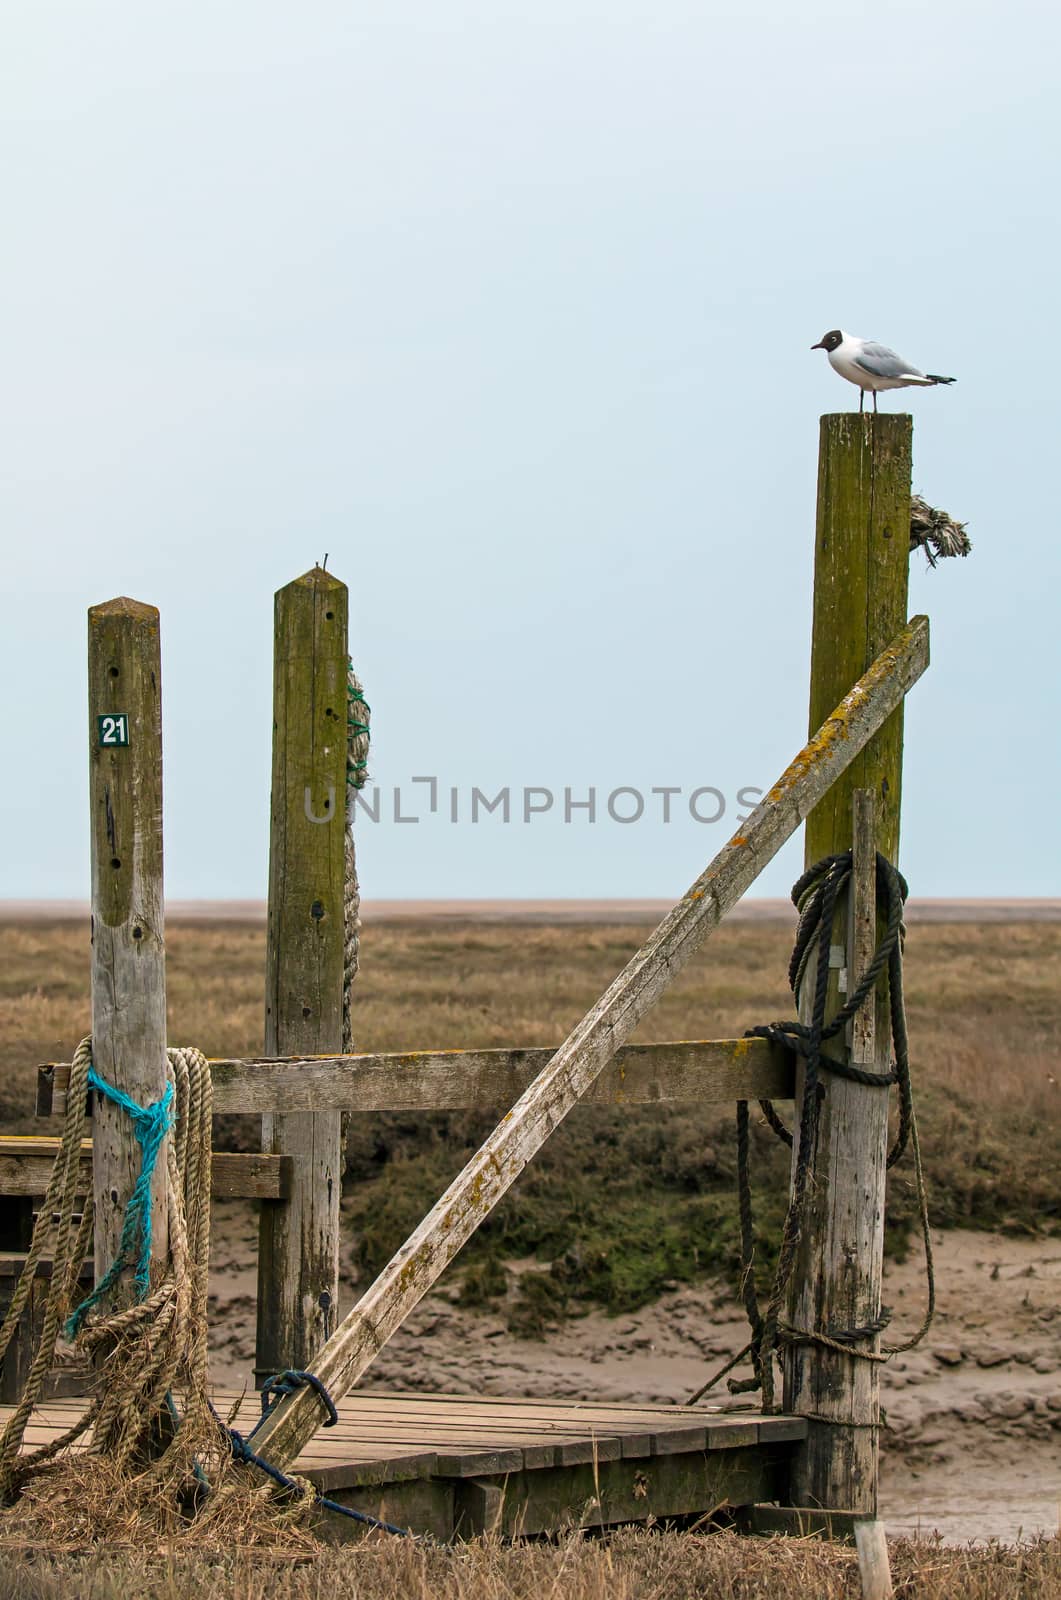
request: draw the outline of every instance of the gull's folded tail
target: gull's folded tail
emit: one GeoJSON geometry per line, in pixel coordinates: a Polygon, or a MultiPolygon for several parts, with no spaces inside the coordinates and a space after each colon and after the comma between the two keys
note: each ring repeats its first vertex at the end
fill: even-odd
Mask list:
{"type": "Polygon", "coordinates": [[[932,374],[925,375],[932,384],[942,384],[947,385],[955,382],[956,378],[932,374]]]}

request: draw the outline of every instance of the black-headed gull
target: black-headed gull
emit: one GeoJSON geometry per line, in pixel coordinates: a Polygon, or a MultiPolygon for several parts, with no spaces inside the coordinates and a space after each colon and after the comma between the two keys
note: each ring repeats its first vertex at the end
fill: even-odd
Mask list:
{"type": "Polygon", "coordinates": [[[876,412],[878,391],[913,386],[932,386],[952,384],[954,378],[922,372],[887,346],[849,334],[840,329],[834,329],[824,335],[811,349],[825,349],[832,368],[840,375],[860,388],[860,414],[863,410],[865,391],[872,392],[876,412]]]}

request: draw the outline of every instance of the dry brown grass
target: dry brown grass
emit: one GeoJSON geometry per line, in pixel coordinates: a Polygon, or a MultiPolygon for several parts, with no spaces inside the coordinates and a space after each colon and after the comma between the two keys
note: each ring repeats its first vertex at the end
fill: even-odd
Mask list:
{"type": "MultiPolygon", "coordinates": [[[[1061,925],[914,925],[907,943],[907,990],[914,1066],[936,1223],[1051,1230],[1061,1222],[1061,925]]],[[[558,1043],[642,941],[644,929],[591,925],[554,927],[394,921],[369,928],[364,936],[356,1015],[359,1048],[372,1050],[558,1043]]],[[[496,1243],[519,1221],[512,1251],[555,1258],[571,1240],[549,1245],[548,1194],[588,1171],[594,1182],[617,1182],[626,1164],[638,1162],[646,1184],[692,1200],[728,1186],[731,1174],[729,1120],[716,1110],[682,1107],[622,1116],[585,1110],[560,1131],[522,1184],[523,1210],[503,1212],[492,1229],[496,1243]]],[[[44,1059],[67,1059],[89,1023],[86,931],[71,924],[0,926],[0,1126],[30,1131],[35,1065],[44,1059]]],[[[167,932],[170,1039],[200,1045],[208,1054],[251,1055],[261,1048],[264,933],[262,926],[176,923],[167,932]]],[[[785,978],[791,931],[787,926],[725,925],[642,1024],[640,1038],[725,1037],[792,1011],[785,978]]],[[[370,1273],[454,1172],[482,1130],[474,1117],[356,1118],[351,1157],[356,1222],[360,1187],[379,1184],[370,1206],[376,1223],[353,1268],[370,1273]]],[[[646,1273],[628,1275],[613,1297],[628,1304],[651,1293],[660,1275],[686,1275],[671,1249],[646,1273]]],[[[892,1246],[901,1241],[912,1214],[910,1186],[897,1172],[890,1207],[892,1246]]],[[[218,1145],[255,1143],[256,1127],[231,1121],[219,1132],[218,1145]]],[[[693,1219],[698,1228],[719,1218],[701,1208],[693,1219]]],[[[658,1233],[658,1217],[645,1215],[643,1234],[658,1233]]],[[[759,1157],[767,1178],[772,1154],[765,1143],[759,1157]]],[[[568,1213],[584,1202],[567,1185],[568,1213]]]]}
{"type": "MultiPolygon", "coordinates": [[[[853,1600],[861,1593],[854,1551],[811,1540],[739,1538],[735,1535],[625,1532],[607,1539],[574,1538],[562,1543],[507,1546],[484,1540],[445,1550],[395,1541],[321,1553],[271,1556],[237,1550],[214,1558],[185,1553],[162,1559],[124,1550],[77,1558],[52,1559],[40,1551],[18,1554],[0,1549],[0,1593],[11,1600],[187,1600],[190,1595],[209,1595],[212,1600],[428,1600],[688,1600],[853,1600]]],[[[962,1549],[895,1540],[891,1552],[896,1600],[1056,1600],[1061,1592],[1061,1551],[1056,1541],[1015,1548],[992,1545],[962,1549]]]]}
{"type": "MultiPolygon", "coordinates": [[[[557,1043],[642,941],[644,929],[592,926],[553,927],[393,922],[370,928],[364,936],[357,999],[358,1043],[367,1050],[557,1043]]],[[[1057,1063],[1061,1057],[1061,924],[915,925],[907,940],[907,990],[915,1057],[923,1077],[971,1096],[986,1112],[1017,1097],[1033,1118],[1058,1109],[1057,1063]]],[[[40,1060],[67,1059],[89,1025],[87,931],[73,924],[0,925],[0,1050],[4,1064],[0,1115],[8,1122],[31,1113],[34,1068],[40,1060]]],[[[199,1044],[208,1054],[249,1055],[261,1048],[265,930],[261,926],[175,923],[167,934],[170,1033],[174,1042],[199,1044]]],[[[784,977],[792,934],[785,926],[734,924],[723,927],[647,1018],[640,1038],[736,1036],[752,1023],[789,1013],[791,1004],[784,977]]]]}
{"type": "MultiPolygon", "coordinates": [[[[449,1552],[395,1542],[336,1552],[268,1558],[250,1551],[157,1558],[127,1549],[80,1557],[0,1548],[0,1594],[12,1600],[184,1600],[193,1593],[244,1600],[356,1595],[368,1600],[540,1600],[624,1600],[629,1597],[746,1596],[827,1600],[859,1593],[853,1553],[817,1544],[656,1533],[512,1548],[480,1543],[449,1552]]],[[[914,927],[906,950],[910,1025],[937,1221],[1056,1229],[1061,1212],[1061,926],[1043,924],[981,928],[966,925],[914,927]]],[[[358,1043],[364,1050],[558,1042],[639,944],[644,930],[595,926],[533,927],[393,923],[367,931],[357,1001],[358,1043]]],[[[716,1112],[662,1108],[629,1115],[585,1113],[560,1130],[483,1247],[504,1249],[513,1242],[560,1262],[572,1216],[592,1230],[591,1192],[604,1189],[607,1213],[622,1213],[626,1276],[593,1279],[604,1296],[647,1298],[663,1274],[702,1270],[709,1257],[660,1254],[661,1218],[669,1218],[683,1247],[724,1188],[729,1194],[728,1133],[716,1112]]],[[[70,925],[0,926],[0,1125],[30,1131],[35,1067],[42,1060],[68,1059],[89,1023],[86,932],[70,925]]],[[[264,934],[260,927],[176,924],[168,932],[169,1031],[174,1042],[199,1044],[208,1054],[251,1055],[260,1049],[264,934]]],[[[641,1038],[724,1037],[791,1012],[784,978],[791,932],[783,927],[733,925],[723,929],[642,1026],[641,1038]]],[[[354,1206],[373,1215],[362,1249],[387,1253],[476,1133],[469,1119],[379,1118],[354,1133],[354,1206]]],[[[1017,1550],[994,1546],[967,1551],[898,1543],[892,1548],[898,1596],[939,1597],[1061,1597],[1057,1542],[1017,1550]]],[[[592,1233],[575,1240],[589,1280],[592,1233]]],[[[562,1274],[543,1316],[555,1315],[565,1293],[562,1274]]],[[[893,1186],[900,1223],[905,1202],[902,1179],[893,1186]]],[[[219,1143],[255,1133],[229,1125],[219,1143]]]]}

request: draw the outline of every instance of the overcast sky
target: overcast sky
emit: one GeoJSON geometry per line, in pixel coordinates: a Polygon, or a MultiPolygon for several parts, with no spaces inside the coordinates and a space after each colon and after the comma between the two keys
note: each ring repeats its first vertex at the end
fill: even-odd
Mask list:
{"type": "MultiPolygon", "coordinates": [[[[918,894],[1061,894],[1052,809],[1058,788],[1057,283],[1058,18],[1041,0],[753,3],[313,3],[36,3],[8,9],[3,37],[4,577],[4,749],[17,775],[0,786],[0,896],[86,896],[85,608],[121,592],[162,608],[168,892],[175,898],[265,895],[273,590],[323,557],[352,588],[352,650],[373,709],[381,820],[359,822],[362,881],[367,896],[677,896],[733,831],[741,788],[768,785],[803,741],[806,716],[818,413],[858,405],[811,344],[834,325],[883,340],[956,385],[883,400],[915,414],[915,487],[969,524],[974,554],[930,573],[914,558],[910,607],[932,616],[933,666],[908,699],[903,866],[918,894]],[[491,795],[508,785],[514,814],[466,820],[473,786],[491,795]],[[620,785],[646,798],[639,822],[612,821],[606,799],[620,785]],[[717,789],[726,809],[718,822],[693,820],[689,795],[717,789]],[[527,786],[556,795],[552,812],[521,820],[527,786]],[[599,806],[563,819],[564,787],[599,806]],[[421,822],[393,822],[394,786],[421,822]],[[414,775],[439,779],[435,816],[414,775]],[[680,789],[664,823],[659,787],[680,789]]],[[[801,861],[791,845],[757,891],[786,893],[801,861]]]]}

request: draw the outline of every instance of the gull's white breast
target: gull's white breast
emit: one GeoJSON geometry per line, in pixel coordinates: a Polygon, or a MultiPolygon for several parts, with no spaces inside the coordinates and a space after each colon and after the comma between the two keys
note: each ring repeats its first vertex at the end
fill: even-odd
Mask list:
{"type": "Polygon", "coordinates": [[[846,344],[841,344],[836,350],[828,352],[828,360],[837,373],[862,389],[869,391],[881,391],[906,386],[903,380],[875,375],[858,366],[853,358],[858,351],[846,344]]]}

